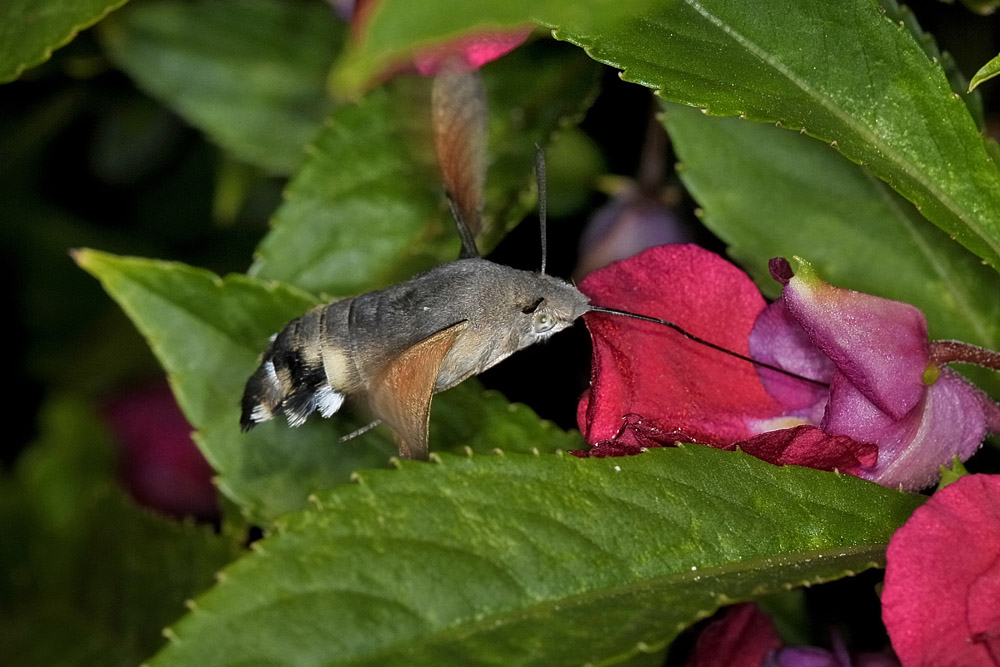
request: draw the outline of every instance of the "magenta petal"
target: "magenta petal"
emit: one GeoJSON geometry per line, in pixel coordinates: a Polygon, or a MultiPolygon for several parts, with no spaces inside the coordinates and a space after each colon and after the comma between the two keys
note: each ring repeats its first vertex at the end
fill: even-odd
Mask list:
{"type": "Polygon", "coordinates": [[[888,546],[883,605],[883,618],[894,648],[902,663],[908,667],[997,667],[1000,663],[1000,475],[971,475],[962,478],[939,491],[896,532],[888,546]]]}
{"type": "Polygon", "coordinates": [[[163,382],[133,390],[118,396],[108,403],[103,410],[105,418],[120,447],[120,461],[123,483],[131,494],[140,504],[177,516],[193,516],[208,520],[218,516],[217,494],[212,478],[214,473],[191,438],[192,428],[177,404],[167,384],[163,382]]]}
{"type": "Polygon", "coordinates": [[[457,58],[471,70],[477,69],[483,65],[504,55],[525,42],[533,28],[518,28],[520,29],[486,32],[464,36],[446,44],[421,51],[414,56],[414,64],[418,72],[423,75],[435,75],[445,63],[457,58]]]}
{"type": "MultiPolygon", "coordinates": [[[[767,306],[757,319],[750,336],[749,349],[754,359],[779,367],[802,376],[829,383],[835,368],[834,363],[811,342],[806,332],[789,313],[784,301],[780,299],[767,306]]],[[[767,393],[778,401],[789,414],[796,414],[812,424],[819,424],[822,418],[828,394],[828,387],[812,384],[763,368],[758,368],[758,373],[767,393]]]]}
{"type": "Polygon", "coordinates": [[[835,363],[838,369],[879,409],[897,419],[902,418],[919,402],[926,387],[921,379],[929,361],[929,345],[925,318],[920,310],[908,304],[829,285],[818,278],[807,264],[800,261],[795,274],[786,284],[783,297],[789,312],[807,333],[812,342],[835,363]]]}
{"type": "Polygon", "coordinates": [[[822,426],[825,431],[870,441],[879,445],[879,464],[874,470],[860,475],[884,486],[915,490],[924,488],[938,479],[940,465],[950,465],[954,455],[965,461],[977,450],[986,434],[986,425],[981,392],[950,369],[942,369],[938,381],[927,389],[922,400],[903,419],[894,419],[880,410],[863,395],[854,384],[838,373],[833,380],[827,414],[822,426]]]}
{"type": "Polygon", "coordinates": [[[873,444],[856,441],[846,436],[830,435],[813,426],[804,425],[796,427],[767,432],[736,443],[726,449],[738,449],[755,457],[776,465],[797,465],[822,470],[835,471],[860,476],[866,471],[874,469],[879,456],[879,448],[873,444]]]}
{"type": "MultiPolygon", "coordinates": [[[[766,394],[752,365],[696,343],[661,325],[600,313],[584,315],[594,346],[590,389],[582,400],[578,415],[580,428],[589,443],[616,438],[625,415],[641,414],[650,428],[664,432],[683,433],[687,439],[720,446],[754,435],[751,424],[781,415],[781,407],[766,394]]],[[[670,245],[651,248],[627,260],[614,263],[589,275],[579,286],[593,303],[667,319],[693,333],[731,350],[747,354],[749,333],[765,302],[745,273],[715,254],[692,245],[670,245]]]]}
{"type": "MultiPolygon", "coordinates": [[[[473,70],[508,53],[525,42],[535,27],[530,25],[518,28],[508,28],[493,30],[481,30],[475,33],[462,35],[448,42],[423,49],[413,56],[413,66],[421,75],[434,76],[446,62],[451,66],[455,63],[473,70]]],[[[351,30],[354,41],[363,42],[367,37],[368,27],[374,13],[383,10],[378,0],[355,0],[351,20],[351,30]]],[[[391,69],[391,73],[398,73],[402,68],[396,67],[391,69]]]]}
{"type": "Polygon", "coordinates": [[[781,644],[770,618],[751,602],[732,606],[725,610],[720,617],[705,627],[700,634],[686,667],[715,667],[719,665],[730,667],[760,667],[766,655],[778,648],[781,644]]]}

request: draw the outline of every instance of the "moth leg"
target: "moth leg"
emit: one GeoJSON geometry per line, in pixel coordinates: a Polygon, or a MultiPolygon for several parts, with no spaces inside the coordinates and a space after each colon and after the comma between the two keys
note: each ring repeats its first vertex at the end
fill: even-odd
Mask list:
{"type": "Polygon", "coordinates": [[[383,367],[374,379],[369,392],[372,412],[392,428],[400,457],[425,461],[428,457],[428,432],[431,400],[443,360],[460,334],[468,328],[468,321],[462,321],[434,334],[409,348],[383,367]]]}
{"type": "Polygon", "coordinates": [[[342,443],[349,441],[373,429],[382,424],[382,419],[376,419],[371,422],[351,432],[340,437],[337,441],[342,443]]]}

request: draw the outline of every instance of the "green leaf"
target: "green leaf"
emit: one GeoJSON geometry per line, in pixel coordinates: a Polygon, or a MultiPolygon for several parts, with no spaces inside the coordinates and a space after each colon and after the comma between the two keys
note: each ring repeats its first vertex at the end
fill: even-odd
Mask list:
{"type": "Polygon", "coordinates": [[[109,57],[143,87],[240,159],[275,173],[291,173],[301,161],[306,144],[316,135],[331,104],[325,93],[325,76],[346,35],[346,28],[323,3],[285,2],[278,0],[215,0],[193,3],[174,0],[162,0],[134,4],[101,24],[99,33],[109,57]]]}
{"type": "MultiPolygon", "coordinates": [[[[273,218],[273,229],[260,245],[251,274],[292,284],[316,293],[352,294],[392,284],[458,256],[458,238],[443,195],[443,188],[432,146],[430,112],[430,78],[400,77],[387,87],[375,90],[356,104],[335,109],[287,191],[286,201],[273,218]]],[[[597,67],[574,48],[543,43],[522,49],[483,69],[490,111],[489,153],[492,159],[487,178],[485,219],[492,231],[479,244],[485,253],[533,205],[521,196],[531,182],[535,143],[544,145],[558,127],[579,115],[595,89],[597,67]]]]}
{"type": "Polygon", "coordinates": [[[429,90],[425,80],[409,79],[397,82],[392,90],[378,89],[355,105],[336,108],[309,152],[308,157],[286,190],[286,200],[274,216],[272,230],[259,245],[250,275],[283,282],[315,292],[346,295],[397,282],[399,271],[410,275],[458,255],[458,240],[445,211],[440,181],[435,171],[430,141],[429,90]]]}
{"type": "Polygon", "coordinates": [[[981,83],[994,77],[1000,74],[1000,54],[989,61],[978,70],[970,82],[968,90],[971,92],[981,83]]]}
{"type": "Polygon", "coordinates": [[[559,21],[583,20],[608,27],[624,20],[647,6],[651,0],[593,0],[584,3],[565,0],[480,0],[474,3],[451,3],[436,0],[429,2],[378,2],[368,14],[364,34],[348,50],[336,65],[331,76],[331,85],[338,94],[355,98],[382,74],[408,62],[417,50],[462,36],[470,32],[487,32],[491,30],[530,27],[536,16],[546,15],[559,21]]]}
{"type": "Polygon", "coordinates": [[[196,602],[191,613],[171,630],[172,643],[151,662],[157,667],[185,665],[293,664],[297,665],[466,664],[541,665],[611,664],[646,651],[659,651],[683,628],[722,605],[791,587],[845,576],[882,563],[887,540],[923,500],[851,477],[799,468],[777,468],[745,455],[695,446],[653,450],[635,457],[583,460],[568,456],[442,457],[440,464],[404,463],[401,470],[359,474],[357,483],[318,496],[315,508],[288,517],[277,535],[258,544],[257,551],[226,570],[221,584],[196,602]]]}
{"type": "MultiPolygon", "coordinates": [[[[315,298],[299,290],[234,274],[222,279],[209,272],[175,263],[119,257],[88,250],[76,252],[77,262],[99,280],[137,326],[168,373],[178,402],[197,431],[196,442],[219,475],[218,487],[253,519],[266,522],[285,512],[302,507],[311,493],[346,482],[355,468],[387,465],[395,450],[389,430],[381,427],[347,443],[338,443],[337,438],[367,423],[365,415],[339,414],[332,420],[313,419],[295,430],[278,420],[262,424],[249,433],[239,432],[239,403],[245,383],[253,371],[270,335],[317,303],[315,298]]],[[[496,448],[515,451],[573,449],[583,447],[579,434],[567,434],[543,421],[523,406],[513,406],[496,393],[484,393],[473,383],[467,383],[435,398],[431,420],[432,450],[469,446],[482,453],[496,448]]]]}
{"type": "Polygon", "coordinates": [[[546,39],[533,42],[520,47],[510,54],[481,68],[488,98],[490,127],[489,140],[489,166],[486,187],[486,210],[484,214],[487,232],[479,241],[481,253],[487,254],[506,232],[535,210],[537,203],[537,196],[525,196],[525,190],[534,188],[535,146],[549,147],[554,134],[557,140],[563,137],[562,130],[580,121],[597,93],[601,68],[578,49],[546,39]]]}
{"type": "Polygon", "coordinates": [[[623,69],[622,78],[657,89],[663,98],[706,109],[713,115],[739,115],[800,130],[833,145],[849,159],[862,164],[919,207],[923,215],[996,268],[1000,266],[1000,177],[967,106],[952,90],[943,69],[914,37],[911,20],[889,0],[880,5],[864,0],[827,3],[808,0],[780,0],[769,4],[766,13],[754,4],[717,0],[651,1],[626,22],[620,18],[628,3],[588,2],[507,2],[503,14],[489,3],[475,3],[444,23],[436,17],[447,3],[385,0],[372,17],[366,37],[339,66],[353,77],[378,67],[386,58],[455,34],[459,19],[471,26],[503,16],[503,26],[516,23],[516,15],[554,27],[554,36],[584,47],[593,59],[623,69]]]}
{"type": "Polygon", "coordinates": [[[78,32],[92,25],[117,8],[122,6],[128,0],[47,0],[43,3],[36,0],[8,0],[0,6],[0,83],[11,81],[19,77],[24,70],[47,61],[54,50],[70,42],[78,32]]]}
{"type": "Polygon", "coordinates": [[[775,127],[738,120],[707,117],[695,109],[667,103],[663,117],[681,164],[680,177],[703,209],[702,221],[729,246],[729,254],[751,274],[767,294],[775,298],[781,286],[771,278],[766,264],[771,257],[799,255],[812,262],[824,280],[834,284],[915,304],[927,315],[932,337],[960,339],[993,348],[1000,347],[1000,276],[928,222],[910,205],[869,173],[822,144],[775,127]]]}
{"type": "Polygon", "coordinates": [[[134,665],[163,644],[162,627],[182,614],[184,601],[210,587],[215,573],[241,551],[236,543],[216,536],[210,527],[178,523],[135,506],[116,485],[109,443],[92,407],[78,399],[61,397],[46,404],[42,412],[41,438],[23,456],[13,477],[0,480],[0,510],[5,526],[18,529],[5,535],[0,564],[4,576],[0,590],[0,663],[23,665],[134,665]]]}

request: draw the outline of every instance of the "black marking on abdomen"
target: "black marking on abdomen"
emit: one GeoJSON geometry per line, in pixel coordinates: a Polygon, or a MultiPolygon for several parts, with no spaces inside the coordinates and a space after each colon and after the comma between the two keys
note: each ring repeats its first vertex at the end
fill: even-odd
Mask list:
{"type": "Polygon", "coordinates": [[[264,355],[261,365],[247,383],[242,403],[241,423],[243,430],[248,430],[258,423],[272,418],[279,409],[284,412],[291,426],[300,426],[312,412],[320,407],[326,417],[337,410],[343,402],[343,396],[329,387],[324,369],[320,345],[321,309],[316,309],[291,322],[276,337],[264,355]]]}

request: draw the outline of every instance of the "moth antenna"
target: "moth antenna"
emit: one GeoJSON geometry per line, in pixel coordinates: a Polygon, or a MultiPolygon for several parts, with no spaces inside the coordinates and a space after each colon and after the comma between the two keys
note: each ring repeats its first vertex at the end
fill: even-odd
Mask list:
{"type": "Polygon", "coordinates": [[[451,193],[446,191],[446,197],[462,246],[459,256],[460,259],[473,258],[479,257],[480,255],[473,233],[463,219],[459,206],[451,193]]]}
{"type": "Polygon", "coordinates": [[[758,360],[713,343],[689,332],[680,326],[668,320],[601,306],[590,306],[591,311],[601,312],[659,324],[672,329],[688,339],[700,344],[755,365],[810,384],[828,388],[828,383],[801,375],[769,363],[758,360]]]}
{"type": "Polygon", "coordinates": [[[538,144],[535,145],[536,151],[536,173],[538,196],[538,214],[540,231],[541,249],[541,263],[540,274],[544,275],[546,272],[547,260],[547,189],[546,166],[544,151],[538,144]]]}

